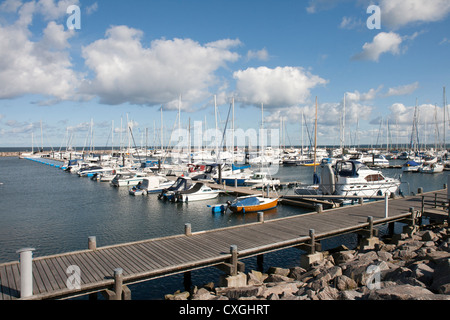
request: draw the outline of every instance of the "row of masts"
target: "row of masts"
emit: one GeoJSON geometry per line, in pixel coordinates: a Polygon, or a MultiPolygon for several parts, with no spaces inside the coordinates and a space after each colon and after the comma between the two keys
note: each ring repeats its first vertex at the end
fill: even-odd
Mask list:
{"type": "MultiPolygon", "coordinates": [[[[182,103],[181,94],[178,100],[178,109],[177,118],[171,133],[169,143],[165,143],[164,135],[165,131],[163,115],[163,105],[160,109],[160,123],[159,138],[155,119],[154,124],[153,141],[152,145],[155,149],[158,141],[160,151],[163,152],[165,148],[171,148],[170,143],[172,139],[174,128],[178,127],[178,139],[175,143],[179,146],[186,139],[179,134],[183,132],[181,115],[182,103]]],[[[342,106],[342,112],[339,121],[340,132],[339,139],[339,146],[343,153],[346,148],[350,147],[359,148],[358,136],[359,126],[359,118],[357,119],[355,132],[353,140],[350,130],[349,135],[351,143],[346,143],[346,94],[344,94],[342,106]]],[[[424,139],[421,144],[419,133],[419,108],[416,100],[409,144],[409,148],[416,153],[422,148],[427,146],[427,123],[425,123],[425,134],[423,134],[424,139]]],[[[119,133],[119,152],[137,147],[133,134],[133,122],[130,122],[127,115],[127,127],[124,131],[123,124],[123,120],[121,117],[119,133]],[[126,143],[122,133],[126,132],[126,143]]],[[[437,105],[434,119],[435,129],[435,140],[434,149],[446,149],[446,119],[447,115],[445,87],[443,89],[443,114],[444,118],[442,122],[444,126],[442,138],[439,129],[439,124],[437,113],[437,105]]],[[[303,151],[305,147],[305,137],[304,132],[306,127],[309,143],[309,148],[317,148],[317,113],[314,122],[314,129],[315,135],[313,139],[303,112],[302,111],[301,126],[301,150],[303,151]]],[[[391,130],[393,124],[389,122],[388,118],[385,119],[385,130],[383,130],[383,118],[381,118],[375,147],[384,144],[380,139],[383,131],[385,132],[386,151],[389,152],[390,148],[394,146],[391,130]]],[[[92,118],[86,136],[83,151],[87,151],[91,153],[95,152],[94,133],[94,123],[92,118]]],[[[234,99],[233,97],[230,105],[231,117],[231,135],[232,139],[228,140],[231,144],[232,151],[236,147],[234,134],[235,130],[235,116],[234,99]]],[[[286,148],[286,132],[284,118],[280,116],[279,137],[279,147],[286,148]]],[[[74,133],[69,133],[68,127],[64,139],[66,142],[66,150],[72,150],[74,142],[74,133]]],[[[217,105],[217,99],[214,94],[214,118],[216,131],[219,131],[219,117],[217,105]]],[[[107,144],[111,143],[111,150],[114,151],[114,135],[116,131],[114,120],[112,120],[111,129],[107,144]]],[[[191,120],[189,117],[187,143],[183,146],[190,150],[192,145],[191,126],[191,120]]],[[[216,154],[220,154],[223,144],[216,133],[214,147],[216,154]]],[[[148,139],[149,129],[145,127],[145,131],[141,135],[141,149],[144,149],[143,142],[143,138],[145,135],[145,149],[149,147],[148,139]]],[[[260,129],[264,130],[264,104],[261,102],[261,122],[260,129]]],[[[395,122],[397,139],[395,149],[399,149],[399,134],[400,132],[398,122],[395,122]]],[[[44,149],[42,121],[41,119],[41,148],[44,149]]],[[[260,139],[260,149],[265,150],[264,139],[260,139]]],[[[32,132],[32,148],[34,147],[33,134],[32,132]]],[[[206,116],[203,125],[206,129],[206,116]]],[[[194,137],[194,142],[199,140],[194,137]]],[[[227,133],[223,132],[224,138],[227,133]]],[[[60,151],[63,148],[61,143],[60,151]]],[[[202,144],[201,149],[205,148],[202,144]]],[[[372,140],[371,146],[374,145],[372,140]]]]}

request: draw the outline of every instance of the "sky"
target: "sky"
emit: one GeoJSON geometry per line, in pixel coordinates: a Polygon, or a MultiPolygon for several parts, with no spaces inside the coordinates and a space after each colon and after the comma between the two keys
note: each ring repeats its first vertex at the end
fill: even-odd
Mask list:
{"type": "Polygon", "coordinates": [[[448,76],[450,69],[450,1],[446,0],[258,0],[132,0],[128,1],[110,0],[0,0],[0,147],[30,147],[32,133],[35,147],[42,145],[59,149],[70,145],[82,147],[92,141],[96,146],[119,145],[120,132],[125,133],[128,118],[137,145],[160,143],[161,109],[163,116],[163,135],[166,145],[181,109],[181,127],[203,121],[203,130],[215,127],[215,99],[217,107],[219,131],[231,125],[227,120],[232,99],[235,103],[235,128],[245,130],[264,128],[280,131],[282,145],[309,144],[314,125],[316,96],[318,103],[318,145],[405,144],[410,142],[415,110],[421,143],[442,143],[448,134],[448,110],[444,108],[444,87],[450,88],[448,76]],[[72,4],[79,8],[79,12],[68,9],[72,4]]]}

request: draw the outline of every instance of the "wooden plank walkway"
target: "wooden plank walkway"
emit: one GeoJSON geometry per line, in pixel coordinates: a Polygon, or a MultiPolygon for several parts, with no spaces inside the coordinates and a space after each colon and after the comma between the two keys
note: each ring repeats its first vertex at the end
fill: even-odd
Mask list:
{"type": "MultiPolygon", "coordinates": [[[[33,262],[33,299],[55,299],[102,291],[114,285],[113,270],[117,268],[123,268],[123,284],[130,284],[220,264],[231,258],[230,245],[236,245],[238,249],[239,259],[304,244],[310,240],[309,230],[314,229],[317,240],[366,228],[368,216],[373,216],[375,226],[394,221],[400,221],[410,216],[409,208],[413,207],[420,211],[421,203],[421,195],[412,197],[389,200],[389,218],[385,219],[384,200],[367,204],[329,210],[322,213],[312,213],[238,226],[193,233],[189,236],[184,234],[98,248],[94,250],[88,250],[35,258],[33,262]],[[66,284],[69,274],[67,272],[68,266],[79,266],[81,273],[81,289],[69,289],[66,284]]],[[[19,261],[0,264],[0,300],[20,299],[20,274],[19,261]]]]}

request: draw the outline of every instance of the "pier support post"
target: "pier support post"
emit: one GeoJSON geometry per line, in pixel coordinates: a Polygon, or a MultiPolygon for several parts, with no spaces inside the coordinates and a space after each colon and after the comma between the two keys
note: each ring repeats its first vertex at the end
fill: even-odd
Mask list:
{"type": "Polygon", "coordinates": [[[92,236],[88,237],[88,249],[91,250],[95,250],[97,249],[96,238],[95,236],[92,236]]]}
{"type": "Polygon", "coordinates": [[[368,229],[362,231],[358,233],[360,235],[360,239],[359,244],[361,250],[369,250],[374,249],[376,244],[379,243],[379,238],[374,235],[376,235],[378,230],[374,229],[373,221],[373,217],[369,215],[368,219],[368,223],[369,223],[368,229]]]}
{"type": "Polygon", "coordinates": [[[123,276],[123,269],[119,268],[118,268],[114,270],[114,288],[115,296],[114,300],[121,300],[122,296],[123,276]]]}
{"type": "Polygon", "coordinates": [[[323,211],[323,205],[321,204],[316,204],[315,209],[316,207],[316,212],[318,213],[322,213],[323,211]]]}
{"type": "Polygon", "coordinates": [[[113,290],[106,290],[102,293],[107,300],[131,300],[131,291],[127,286],[123,285],[123,269],[121,268],[117,268],[115,269],[114,270],[114,281],[113,290]]]}
{"type": "Polygon", "coordinates": [[[20,298],[27,298],[33,296],[33,286],[32,263],[32,254],[35,249],[33,248],[25,248],[17,251],[20,255],[20,298]]]}
{"type": "Polygon", "coordinates": [[[245,264],[238,261],[238,250],[236,245],[230,245],[230,252],[231,256],[228,263],[224,263],[216,267],[226,272],[226,275],[221,275],[220,280],[220,286],[225,287],[243,287],[247,286],[247,275],[244,273],[245,269],[245,264]]]}
{"type": "Polygon", "coordinates": [[[388,209],[389,211],[389,198],[387,194],[385,194],[385,218],[388,218],[389,216],[388,209]]]}
{"type": "Polygon", "coordinates": [[[264,212],[258,212],[258,222],[263,223],[264,223],[264,212]]]}
{"type": "Polygon", "coordinates": [[[418,212],[414,210],[414,207],[410,207],[409,210],[410,214],[411,214],[410,218],[406,219],[407,225],[403,227],[403,233],[405,233],[409,235],[410,236],[416,232],[418,228],[417,225],[418,212]]]}
{"type": "Polygon", "coordinates": [[[316,252],[316,248],[315,231],[314,229],[310,229],[309,232],[310,240],[309,249],[310,253],[306,255],[302,255],[300,258],[300,266],[303,268],[307,269],[314,263],[322,261],[324,257],[322,252],[316,252]]]}
{"type": "Polygon", "coordinates": [[[191,236],[192,234],[192,230],[191,225],[190,223],[186,223],[185,226],[185,235],[187,236],[191,236]]]}

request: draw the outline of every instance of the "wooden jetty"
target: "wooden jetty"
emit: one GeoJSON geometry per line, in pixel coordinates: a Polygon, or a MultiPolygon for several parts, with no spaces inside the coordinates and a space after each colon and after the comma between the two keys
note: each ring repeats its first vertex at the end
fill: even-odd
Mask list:
{"type": "Polygon", "coordinates": [[[258,222],[244,225],[199,232],[192,232],[191,225],[186,224],[184,234],[129,243],[100,247],[96,247],[96,238],[90,237],[87,250],[40,257],[31,260],[31,249],[20,250],[21,261],[0,264],[0,300],[29,299],[33,300],[52,299],[63,299],[101,292],[111,299],[130,298],[131,294],[127,285],[180,273],[188,274],[193,270],[213,266],[219,267],[231,276],[236,276],[245,267],[239,259],[257,256],[273,251],[295,247],[315,253],[316,241],[348,233],[359,232],[373,235],[373,226],[402,221],[414,225],[419,211],[427,209],[428,200],[436,198],[436,210],[440,197],[447,204],[442,207],[442,216],[448,215],[447,189],[404,198],[393,199],[346,207],[265,221],[262,213],[258,213],[258,222]]]}

